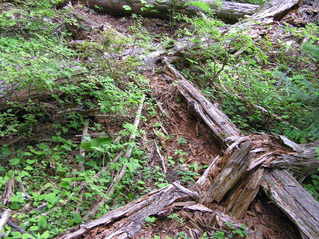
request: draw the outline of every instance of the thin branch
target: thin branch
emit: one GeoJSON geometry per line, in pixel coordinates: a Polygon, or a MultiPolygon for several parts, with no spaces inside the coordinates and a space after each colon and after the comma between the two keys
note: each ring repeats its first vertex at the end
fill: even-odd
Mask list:
{"type": "Polygon", "coordinates": [[[2,231],[4,227],[7,223],[11,215],[11,211],[10,209],[6,209],[2,214],[0,220],[0,232],[2,231]]]}
{"type": "MultiPolygon", "coordinates": [[[[108,197],[103,198],[100,202],[95,205],[84,218],[84,220],[86,220],[97,212],[99,208],[103,205],[109,200],[109,196],[111,196],[114,192],[116,187],[124,176],[126,172],[127,166],[127,164],[124,164],[119,173],[115,176],[114,180],[107,191],[107,193],[108,197]]],[[[144,104],[145,99],[145,95],[143,95],[139,106],[137,112],[136,117],[134,121],[134,130],[130,136],[129,141],[130,142],[134,141],[137,135],[137,131],[140,121],[144,104]]],[[[124,156],[127,159],[131,157],[131,154],[133,149],[133,145],[131,143],[128,147],[126,152],[124,156]]]]}

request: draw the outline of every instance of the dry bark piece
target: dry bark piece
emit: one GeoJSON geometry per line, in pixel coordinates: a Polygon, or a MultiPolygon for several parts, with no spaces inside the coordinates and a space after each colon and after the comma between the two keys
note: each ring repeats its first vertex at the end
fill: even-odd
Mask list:
{"type": "Polygon", "coordinates": [[[294,177],[291,176],[287,171],[281,170],[274,170],[266,173],[265,174],[262,181],[262,187],[267,194],[278,207],[295,223],[300,231],[304,238],[313,239],[319,239],[319,202],[314,199],[310,194],[310,193],[303,188],[294,177]]]}
{"type": "Polygon", "coordinates": [[[203,203],[209,203],[215,201],[219,202],[223,199],[227,192],[233,188],[246,173],[246,171],[249,162],[248,157],[251,147],[251,143],[248,141],[239,146],[241,147],[233,153],[229,155],[224,156],[226,159],[226,165],[218,175],[207,191],[208,192],[204,192],[200,201],[203,203]]]}
{"type": "Polygon", "coordinates": [[[1,215],[0,220],[0,232],[2,231],[4,226],[6,225],[11,215],[11,211],[10,209],[6,209],[1,215]]]}
{"type": "Polygon", "coordinates": [[[77,238],[92,229],[98,226],[113,224],[103,233],[105,233],[104,237],[110,236],[115,233],[132,236],[139,231],[146,217],[159,214],[163,209],[178,200],[189,198],[189,195],[182,192],[178,188],[173,185],[170,185],[162,189],[157,190],[146,195],[137,200],[130,203],[120,208],[114,210],[104,216],[100,218],[84,224],[80,225],[80,228],[72,231],[59,237],[59,239],[70,239],[77,238]]]}
{"type": "Polygon", "coordinates": [[[3,192],[2,199],[3,205],[7,205],[8,201],[9,203],[12,196],[14,193],[15,182],[15,178],[11,178],[6,184],[5,187],[4,194],[3,192]]]}
{"type": "Polygon", "coordinates": [[[225,139],[230,137],[242,135],[235,125],[231,122],[227,116],[214,105],[203,96],[199,90],[194,87],[191,83],[185,80],[180,80],[182,81],[178,81],[178,88],[180,92],[184,97],[189,105],[190,109],[201,118],[212,131],[214,135],[219,142],[223,147],[227,146],[225,139]]]}
{"type": "Polygon", "coordinates": [[[259,168],[254,172],[250,173],[244,180],[242,180],[238,186],[236,186],[230,197],[226,200],[225,205],[227,205],[227,210],[229,214],[236,218],[241,218],[244,216],[250,205],[255,198],[260,188],[260,184],[263,176],[264,170],[263,168],[259,168]]]}
{"type": "Polygon", "coordinates": [[[199,188],[202,191],[206,191],[210,184],[210,180],[209,177],[213,177],[217,175],[218,171],[220,170],[217,163],[220,161],[220,156],[216,156],[212,161],[208,167],[204,172],[200,178],[197,181],[195,186],[199,188]]]}

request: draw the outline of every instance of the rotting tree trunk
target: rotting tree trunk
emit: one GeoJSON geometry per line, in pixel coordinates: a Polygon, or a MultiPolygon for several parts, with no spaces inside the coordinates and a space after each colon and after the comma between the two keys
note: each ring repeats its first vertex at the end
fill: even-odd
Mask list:
{"type": "MultiPolygon", "coordinates": [[[[108,13],[115,15],[125,15],[129,14],[134,13],[140,14],[144,16],[148,16],[165,18],[169,18],[171,14],[174,14],[181,11],[187,14],[193,14],[201,10],[194,7],[189,7],[190,0],[148,0],[144,1],[136,0],[114,0],[110,1],[102,0],[82,0],[86,3],[91,7],[96,7],[108,13]],[[130,10],[125,10],[126,6],[129,6],[130,10]]],[[[247,15],[253,15],[260,6],[252,4],[224,1],[219,5],[216,0],[204,0],[200,2],[205,2],[219,17],[229,21],[235,21],[247,15]]]]}
{"type": "Polygon", "coordinates": [[[236,127],[228,118],[225,114],[216,107],[201,94],[199,90],[195,88],[192,84],[185,80],[181,80],[178,85],[179,92],[184,96],[189,106],[189,110],[193,112],[191,113],[197,114],[199,118],[203,120],[208,127],[212,130],[213,134],[218,142],[224,147],[226,147],[227,143],[226,139],[230,137],[236,136],[240,136],[240,131],[236,127]]]}
{"type": "Polygon", "coordinates": [[[269,17],[278,19],[280,18],[292,8],[296,6],[302,0],[270,0],[272,1],[267,1],[263,8],[255,14],[254,14],[253,18],[258,19],[268,18],[269,17]]]}
{"type": "Polygon", "coordinates": [[[285,214],[297,225],[302,237],[314,239],[319,238],[319,203],[313,199],[313,197],[297,182],[295,178],[290,175],[287,171],[283,170],[273,170],[266,173],[265,174],[262,181],[262,187],[266,193],[285,214]]]}
{"type": "MultiPolygon", "coordinates": [[[[249,157],[236,157],[232,160],[229,160],[220,173],[211,184],[209,189],[202,198],[201,203],[207,203],[214,201],[221,202],[226,194],[230,189],[238,183],[239,184],[226,201],[225,206],[232,215],[236,217],[240,217],[244,215],[250,204],[254,199],[257,194],[261,182],[264,189],[268,194],[271,200],[294,222],[303,238],[315,239],[319,237],[318,231],[319,221],[319,203],[285,170],[279,170],[267,171],[263,176],[263,170],[249,176],[241,182],[239,180],[244,175],[243,168],[247,168],[248,171],[260,166],[271,167],[280,167],[283,169],[292,168],[301,175],[313,170],[319,168],[319,161],[315,159],[315,147],[317,143],[306,145],[299,145],[282,136],[283,144],[290,147],[292,151],[278,154],[274,152],[263,153],[271,149],[254,148],[249,152],[263,152],[262,157],[259,157],[261,164],[255,165],[254,159],[248,160],[249,157]],[[255,167],[244,167],[249,163],[255,167]],[[307,212],[300,213],[303,209],[307,212]],[[305,204],[309,205],[309,207],[303,206],[305,204]],[[243,207],[239,206],[244,202],[243,207]],[[277,164],[277,158],[279,163],[277,164]]],[[[204,97],[196,91],[191,91],[197,93],[185,98],[188,104],[192,105],[204,97]]],[[[220,111],[212,105],[207,109],[205,104],[196,106],[198,115],[202,117],[201,111],[220,111]]],[[[189,83],[184,80],[180,80],[178,85],[179,89],[190,88],[189,83]]],[[[220,137],[224,135],[224,142],[231,137],[227,133],[226,129],[224,133],[221,128],[219,132],[220,137]]],[[[236,151],[238,155],[243,151],[241,147],[236,151]]],[[[232,136],[234,139],[238,138],[237,134],[232,136]]],[[[209,122],[203,121],[210,127],[209,122]]],[[[184,91],[180,90],[181,94],[184,95],[184,91]]],[[[226,115],[225,122],[229,121],[226,115]]],[[[252,142],[254,138],[252,135],[252,142]]]]}
{"type": "MultiPolygon", "coordinates": [[[[218,131],[218,137],[234,141],[227,149],[224,156],[218,157],[213,160],[212,164],[204,174],[196,186],[208,185],[209,191],[199,193],[190,190],[177,183],[174,183],[164,188],[148,194],[136,201],[128,204],[123,207],[112,211],[103,217],[84,224],[59,238],[64,239],[68,239],[77,238],[92,229],[98,226],[103,226],[103,238],[130,238],[136,234],[142,227],[145,218],[151,215],[160,215],[169,208],[173,206],[176,201],[187,203],[186,199],[206,203],[214,200],[222,203],[231,214],[237,217],[244,215],[248,207],[255,197],[261,184],[273,202],[295,223],[303,238],[318,239],[316,229],[319,224],[319,203],[311,197],[295,179],[286,170],[269,170],[264,175],[263,163],[250,168],[251,162],[255,159],[251,157],[247,157],[248,152],[257,153],[261,153],[268,159],[269,154],[264,154],[264,150],[268,149],[255,148],[251,149],[251,143],[247,140],[256,141],[256,136],[251,136],[241,137],[237,136],[238,130],[234,131],[237,135],[225,138],[227,130],[222,134],[222,126],[218,131]],[[213,172],[218,160],[223,166],[220,173],[215,177],[216,181],[212,181],[208,179],[213,172]],[[238,175],[233,169],[240,169],[238,175]],[[224,185],[228,185],[225,189],[220,190],[224,185]],[[307,212],[300,213],[299,211],[305,209],[307,212]],[[201,198],[207,198],[202,201],[201,198]],[[310,206],[301,206],[306,204],[310,206]]],[[[196,89],[196,94],[186,98],[186,100],[193,99],[189,103],[193,105],[195,101],[200,102],[197,106],[198,117],[202,116],[201,112],[206,112],[207,115],[211,115],[213,122],[220,121],[220,113],[216,119],[214,111],[220,111],[212,104],[207,104],[208,100],[196,89]]],[[[178,81],[179,89],[190,88],[190,83],[184,80],[178,81]]],[[[225,118],[223,122],[231,122],[224,114],[225,118]]],[[[196,208],[202,208],[203,204],[197,204],[196,208]]],[[[288,155],[292,151],[287,151],[288,155]]],[[[261,162],[268,163],[262,160],[261,162]]],[[[230,219],[235,222],[235,219],[230,219]]],[[[277,159],[272,158],[273,161],[277,159]]]]}
{"type": "Polygon", "coordinates": [[[114,223],[116,224],[106,231],[104,237],[108,236],[111,239],[113,234],[113,236],[127,235],[123,238],[128,238],[133,235],[140,230],[145,218],[151,215],[155,215],[162,211],[166,207],[172,204],[177,200],[185,199],[191,196],[180,189],[180,188],[173,185],[170,185],[164,188],[150,193],[133,202],[130,203],[123,207],[114,210],[104,216],[100,218],[87,223],[81,225],[79,229],[75,230],[60,237],[60,239],[70,239],[77,238],[85,233],[91,229],[102,225],[106,225],[114,223]]]}
{"type": "Polygon", "coordinates": [[[238,182],[245,173],[248,166],[249,161],[247,159],[249,153],[251,148],[251,143],[248,141],[240,145],[238,149],[233,153],[232,153],[223,169],[214,180],[214,181],[202,197],[200,201],[203,203],[215,201],[219,202],[223,199],[227,192],[233,188],[238,182]]]}

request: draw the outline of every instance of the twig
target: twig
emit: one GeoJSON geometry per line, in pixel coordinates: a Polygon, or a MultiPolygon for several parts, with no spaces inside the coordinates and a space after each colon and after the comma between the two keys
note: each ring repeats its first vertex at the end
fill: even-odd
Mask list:
{"type": "Polygon", "coordinates": [[[163,59],[163,61],[171,72],[176,76],[174,77],[180,78],[182,80],[186,80],[184,76],[171,64],[169,62],[165,56],[163,59]]]}
{"type": "MultiPolygon", "coordinates": [[[[139,125],[142,113],[144,103],[145,99],[145,95],[143,95],[139,106],[137,112],[136,117],[134,121],[134,130],[130,136],[129,141],[130,142],[134,141],[137,135],[137,133],[135,130],[137,130],[139,125]]],[[[123,177],[125,175],[127,167],[127,164],[124,164],[119,173],[115,176],[114,180],[107,191],[107,195],[109,196],[113,194],[116,187],[123,177]]],[[[106,203],[109,199],[107,196],[106,198],[104,198],[92,208],[84,218],[84,220],[87,220],[90,216],[94,215],[101,206],[106,203]]],[[[133,145],[131,143],[128,147],[126,152],[124,156],[126,158],[130,158],[133,149],[133,145]]]]}
{"type": "MultiPolygon", "coordinates": [[[[88,128],[89,124],[88,120],[85,120],[83,129],[82,133],[81,142],[82,143],[86,141],[88,136],[88,128]]],[[[82,148],[80,148],[80,155],[82,158],[83,159],[85,158],[85,150],[82,148]]],[[[80,169],[81,171],[85,171],[84,164],[83,160],[79,163],[80,169]]]]}
{"type": "MultiPolygon", "coordinates": [[[[85,120],[83,129],[82,134],[81,140],[81,144],[86,141],[88,137],[88,133],[89,121],[87,120],[85,120]]],[[[85,155],[86,155],[85,151],[81,146],[80,148],[80,152],[81,160],[79,164],[79,167],[82,172],[86,171],[85,170],[84,163],[85,155]]],[[[83,198],[83,194],[81,192],[80,196],[79,201],[81,202],[83,198]]],[[[80,185],[80,193],[82,190],[84,186],[85,185],[80,185]]],[[[79,213],[79,207],[77,207],[76,212],[77,213],[79,213]]]]}
{"type": "Polygon", "coordinates": [[[173,185],[177,188],[182,192],[188,195],[192,198],[198,200],[199,198],[199,194],[197,192],[193,191],[190,190],[184,187],[178,182],[175,182],[171,184],[173,185]]]}
{"type": "Polygon", "coordinates": [[[2,199],[4,205],[5,205],[9,202],[11,197],[14,192],[15,180],[15,178],[11,178],[6,184],[4,192],[2,199]]]}
{"type": "Polygon", "coordinates": [[[159,157],[161,161],[162,167],[165,175],[167,172],[167,170],[164,157],[161,155],[159,148],[155,140],[154,143],[156,152],[159,157]]]}
{"type": "Polygon", "coordinates": [[[11,215],[11,211],[10,209],[6,209],[2,214],[0,220],[0,232],[2,231],[4,227],[7,223],[11,215]]]}
{"type": "MultiPolygon", "coordinates": [[[[8,225],[9,226],[14,229],[14,230],[19,232],[22,233],[27,233],[26,230],[25,230],[21,227],[13,222],[11,222],[13,221],[9,219],[7,223],[8,225]]],[[[32,233],[29,234],[33,235],[32,233]]]]}

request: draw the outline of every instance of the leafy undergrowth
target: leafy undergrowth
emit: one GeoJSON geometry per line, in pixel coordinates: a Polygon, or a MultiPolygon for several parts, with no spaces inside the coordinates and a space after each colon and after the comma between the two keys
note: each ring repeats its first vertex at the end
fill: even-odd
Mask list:
{"type": "MultiPolygon", "coordinates": [[[[318,58],[316,43],[318,39],[318,25],[310,24],[302,28],[284,27],[288,39],[280,38],[275,42],[270,33],[263,39],[256,41],[243,33],[239,35],[220,34],[224,24],[213,18],[189,18],[179,15],[168,23],[163,22],[167,31],[160,34],[150,33],[142,26],[144,20],[136,15],[131,20],[132,24],[120,35],[109,29],[91,29],[72,13],[72,8],[64,8],[58,11],[54,7],[55,1],[5,1],[0,7],[0,141],[0,192],[4,196],[0,206],[10,208],[12,212],[11,224],[19,225],[20,231],[11,226],[5,226],[5,238],[52,238],[71,227],[82,223],[97,202],[106,200],[92,217],[97,217],[132,200],[154,188],[160,188],[177,179],[186,184],[194,182],[216,151],[208,144],[209,136],[197,137],[190,129],[203,127],[188,117],[179,98],[167,84],[153,77],[151,82],[137,70],[142,63],[135,57],[119,57],[118,53],[127,51],[132,45],[148,49],[160,39],[162,45],[169,47],[176,41],[169,33],[174,32],[174,37],[187,37],[207,34],[217,42],[210,47],[185,53],[184,60],[176,63],[189,79],[197,83],[211,99],[221,103],[223,109],[241,129],[248,131],[281,133],[301,143],[318,139],[318,115],[318,75],[316,65],[318,58]],[[167,163],[169,167],[166,177],[160,163],[150,161],[154,139],[158,140],[162,150],[166,150],[167,163]],[[107,191],[124,164],[127,168],[126,173],[111,196],[107,191]],[[139,130],[133,125],[137,109],[144,96],[143,113],[139,130]],[[169,99],[167,112],[159,107],[158,100],[166,90],[165,97],[169,99]],[[164,112],[178,115],[164,120],[164,112]],[[129,147],[132,151],[129,158],[123,156],[129,147]],[[138,135],[135,140],[128,140],[132,133],[138,135]],[[82,138],[87,124],[89,135],[82,138]],[[195,155],[201,155],[202,162],[196,161],[195,155]],[[306,38],[308,42],[300,47],[300,42],[306,38]],[[184,27],[174,30],[181,21],[184,27]]],[[[316,196],[318,180],[315,176],[309,187],[316,196]]],[[[256,4],[262,1],[249,1],[256,4]]]]}
{"type": "MultiPolygon", "coordinates": [[[[34,2],[28,1],[21,3],[3,3],[0,18],[1,35],[0,42],[0,69],[2,94],[1,101],[1,117],[0,122],[2,147],[1,148],[0,184],[1,192],[5,195],[10,180],[14,182],[13,193],[5,206],[13,210],[12,222],[27,232],[20,232],[8,226],[5,229],[6,238],[44,238],[52,238],[69,228],[82,222],[85,215],[97,202],[105,198],[107,202],[97,211],[96,217],[135,198],[139,195],[149,191],[149,185],[165,186],[166,181],[159,169],[147,166],[147,156],[139,143],[128,140],[128,136],[134,133],[141,136],[142,132],[137,130],[133,125],[136,109],[142,97],[148,90],[148,84],[144,77],[134,71],[139,63],[135,58],[115,61],[105,58],[104,52],[109,52],[116,42],[108,43],[111,32],[104,32],[103,38],[96,41],[84,41],[75,47],[70,47],[69,43],[74,36],[70,28],[77,27],[77,21],[67,9],[57,12],[49,1],[34,2]],[[116,173],[123,165],[127,165],[127,172],[113,194],[108,196],[106,190],[112,182],[116,173]],[[132,147],[131,158],[116,157],[121,151],[125,151],[128,147],[132,147]],[[80,147],[82,131],[87,121],[89,134],[80,147]],[[95,134],[105,133],[94,139],[95,134]],[[86,153],[80,154],[80,149],[86,153]]],[[[147,99],[146,108],[152,105],[147,99]]]]}

